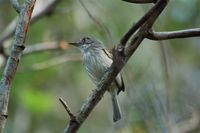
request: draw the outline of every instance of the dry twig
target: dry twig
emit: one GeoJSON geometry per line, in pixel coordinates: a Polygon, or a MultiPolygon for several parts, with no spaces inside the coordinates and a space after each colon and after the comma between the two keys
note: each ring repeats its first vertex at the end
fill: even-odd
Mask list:
{"type": "Polygon", "coordinates": [[[74,118],[75,118],[72,112],[71,111],[71,110],[67,104],[66,101],[64,101],[60,96],[59,100],[65,109],[69,116],[72,121],[74,118]]]}

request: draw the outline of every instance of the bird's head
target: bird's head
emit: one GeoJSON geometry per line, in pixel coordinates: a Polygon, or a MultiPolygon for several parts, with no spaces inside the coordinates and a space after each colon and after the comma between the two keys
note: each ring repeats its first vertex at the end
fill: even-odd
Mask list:
{"type": "Polygon", "coordinates": [[[101,48],[102,47],[100,42],[97,40],[93,38],[89,37],[83,37],[83,38],[76,42],[70,43],[69,44],[77,47],[80,48],[81,51],[85,51],[91,48],[101,48]]]}

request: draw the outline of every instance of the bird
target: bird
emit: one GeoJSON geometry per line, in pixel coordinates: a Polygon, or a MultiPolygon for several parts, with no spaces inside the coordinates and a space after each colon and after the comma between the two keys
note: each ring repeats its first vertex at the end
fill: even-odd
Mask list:
{"type": "MultiPolygon", "coordinates": [[[[101,79],[104,75],[105,73],[110,67],[113,61],[113,59],[112,55],[108,50],[104,48],[103,43],[92,37],[84,37],[79,40],[80,41],[70,43],[68,44],[78,47],[80,50],[82,55],[83,61],[84,66],[86,71],[94,84],[97,86],[101,79]]],[[[119,73],[111,84],[109,88],[106,90],[110,93],[112,101],[113,113],[113,121],[116,122],[120,120],[122,116],[121,114],[121,110],[118,101],[117,96],[121,91],[125,91],[125,87],[123,79],[121,74],[119,73]]]]}

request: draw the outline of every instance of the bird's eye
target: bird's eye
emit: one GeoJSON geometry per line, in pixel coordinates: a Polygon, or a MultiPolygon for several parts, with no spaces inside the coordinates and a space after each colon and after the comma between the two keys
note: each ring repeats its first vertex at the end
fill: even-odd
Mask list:
{"type": "Polygon", "coordinates": [[[89,37],[85,37],[82,39],[82,43],[88,44],[91,43],[91,39],[89,37]]]}
{"type": "Polygon", "coordinates": [[[85,37],[82,39],[82,43],[87,43],[87,38],[85,37]]]}
{"type": "Polygon", "coordinates": [[[86,40],[86,38],[84,38],[83,37],[82,42],[85,42],[86,40]]]}

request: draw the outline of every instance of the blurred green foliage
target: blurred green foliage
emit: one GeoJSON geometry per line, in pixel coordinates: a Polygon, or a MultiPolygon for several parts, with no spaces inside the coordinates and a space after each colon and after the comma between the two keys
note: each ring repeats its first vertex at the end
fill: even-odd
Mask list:
{"type": "MultiPolygon", "coordinates": [[[[126,92],[119,95],[122,107],[123,117],[121,121],[117,123],[112,123],[112,114],[110,98],[107,93],[103,99],[97,106],[78,132],[85,133],[112,133],[167,133],[170,126],[175,125],[181,121],[188,120],[197,109],[197,113],[200,106],[199,100],[200,72],[200,64],[199,59],[200,53],[199,38],[191,38],[189,39],[177,39],[160,42],[145,40],[122,71],[126,87],[126,92]]],[[[69,119],[64,109],[57,99],[63,97],[67,101],[73,112],[77,112],[82,103],[95,87],[84,71],[83,66],[81,61],[70,61],[40,70],[33,69],[35,64],[42,63],[55,57],[59,57],[65,54],[70,55],[80,53],[77,49],[69,46],[66,51],[49,51],[23,56],[17,73],[12,85],[9,106],[9,116],[5,131],[7,133],[52,133],[63,132],[69,119]]],[[[121,37],[133,23],[137,21],[152,5],[135,5],[121,1],[111,0],[83,0],[84,3],[96,20],[104,26],[100,26],[91,19],[78,1],[67,0],[60,3],[52,14],[45,16],[30,26],[26,41],[27,45],[33,45],[40,42],[65,40],[68,42],[76,40],[84,36],[92,36],[104,42],[106,47],[111,48],[118,43],[121,37]]],[[[168,6],[159,18],[155,26],[155,31],[167,31],[199,27],[200,21],[200,0],[171,0],[168,6]]],[[[8,0],[0,0],[0,29],[1,33],[5,28],[17,15],[8,0]]],[[[195,132],[199,132],[199,127],[195,130],[195,132]]]]}
{"type": "Polygon", "coordinates": [[[28,87],[28,85],[26,90],[22,90],[22,93],[20,95],[21,100],[20,101],[26,108],[33,112],[40,113],[41,113],[48,111],[51,107],[52,109],[53,103],[52,105],[53,101],[52,96],[51,96],[47,93],[42,93],[33,89],[29,88],[31,87],[28,87]]]}

